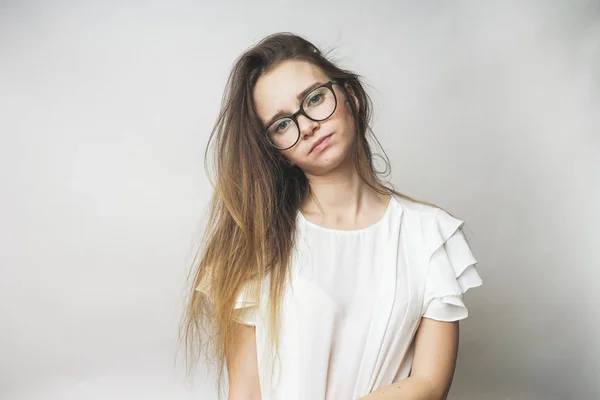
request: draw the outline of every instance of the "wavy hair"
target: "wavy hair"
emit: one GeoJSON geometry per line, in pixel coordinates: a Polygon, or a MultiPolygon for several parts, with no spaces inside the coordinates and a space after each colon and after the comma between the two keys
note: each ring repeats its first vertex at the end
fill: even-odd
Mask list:
{"type": "Polygon", "coordinates": [[[374,155],[366,135],[371,134],[372,139],[381,147],[370,128],[372,108],[372,101],[364,89],[361,76],[336,66],[329,56],[303,37],[287,32],[282,32],[267,36],[238,57],[228,78],[219,113],[205,150],[205,167],[208,172],[208,156],[213,155],[214,178],[210,179],[214,190],[209,206],[208,218],[200,249],[196,254],[189,275],[189,297],[180,325],[179,339],[185,344],[188,373],[205,349],[208,364],[216,365],[218,373],[218,388],[221,388],[227,350],[232,345],[235,329],[239,326],[234,317],[234,307],[236,299],[245,284],[256,279],[261,283],[267,275],[269,279],[269,344],[279,358],[278,324],[281,301],[284,293],[290,259],[295,242],[296,216],[301,204],[311,193],[310,185],[301,169],[286,162],[279,151],[269,144],[265,135],[253,101],[253,91],[259,77],[287,60],[300,60],[309,62],[320,68],[329,78],[343,83],[346,99],[355,121],[356,135],[351,148],[353,163],[361,179],[380,194],[395,194],[423,204],[434,205],[416,200],[397,191],[384,180],[390,170],[388,157],[382,149],[386,169],[382,172],[376,171],[373,160],[374,155]],[[358,106],[348,99],[349,90],[357,98],[358,106]],[[202,287],[211,289],[197,290],[202,287]]]}

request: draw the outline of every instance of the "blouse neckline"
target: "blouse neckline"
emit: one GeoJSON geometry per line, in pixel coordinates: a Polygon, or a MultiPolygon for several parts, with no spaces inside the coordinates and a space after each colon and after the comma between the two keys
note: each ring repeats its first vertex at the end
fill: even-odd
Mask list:
{"type": "Polygon", "coordinates": [[[384,223],[388,218],[391,212],[393,205],[396,200],[394,194],[391,194],[386,210],[382,217],[376,222],[366,227],[358,229],[346,230],[337,229],[325,227],[317,224],[310,221],[304,216],[300,210],[298,210],[298,216],[302,222],[306,226],[310,226],[311,228],[326,232],[344,235],[362,233],[364,233],[375,229],[384,223]]]}

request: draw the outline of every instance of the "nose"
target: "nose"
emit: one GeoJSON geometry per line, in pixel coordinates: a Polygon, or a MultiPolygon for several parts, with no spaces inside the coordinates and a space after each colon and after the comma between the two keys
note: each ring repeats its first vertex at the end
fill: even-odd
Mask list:
{"type": "Polygon", "coordinates": [[[299,127],[300,133],[303,138],[314,133],[315,129],[319,127],[320,123],[312,120],[303,115],[298,115],[297,120],[299,127]]]}

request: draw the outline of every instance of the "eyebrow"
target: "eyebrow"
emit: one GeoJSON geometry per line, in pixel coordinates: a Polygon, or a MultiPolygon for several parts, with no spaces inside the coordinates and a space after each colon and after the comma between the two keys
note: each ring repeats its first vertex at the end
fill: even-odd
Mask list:
{"type": "MultiPolygon", "coordinates": [[[[300,101],[312,90],[317,87],[324,84],[326,82],[315,82],[297,94],[296,98],[300,101]]],[[[268,120],[268,122],[264,125],[263,129],[265,129],[277,119],[283,116],[289,114],[283,110],[279,109],[276,114],[268,120]]]]}

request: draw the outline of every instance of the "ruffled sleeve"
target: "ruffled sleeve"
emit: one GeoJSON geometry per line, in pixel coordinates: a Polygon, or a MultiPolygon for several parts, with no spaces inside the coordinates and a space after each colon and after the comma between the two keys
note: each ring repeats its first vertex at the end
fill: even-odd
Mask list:
{"type": "MultiPolygon", "coordinates": [[[[244,284],[236,298],[234,305],[234,319],[239,323],[250,326],[255,326],[257,321],[259,304],[260,288],[256,280],[251,280],[244,284]]],[[[208,278],[206,278],[194,289],[204,294],[205,294],[210,301],[212,301],[212,294],[208,282],[208,278]]]]}
{"type": "Polygon", "coordinates": [[[257,322],[259,305],[260,289],[256,281],[250,281],[245,284],[237,297],[234,307],[234,317],[239,323],[250,326],[255,326],[257,322]]]}
{"type": "Polygon", "coordinates": [[[482,285],[482,280],[476,268],[477,261],[473,255],[462,229],[464,222],[453,217],[445,211],[440,209],[435,215],[434,219],[424,229],[425,240],[427,244],[426,249],[429,255],[429,267],[425,284],[425,292],[423,308],[424,312],[423,317],[446,322],[463,319],[468,316],[468,311],[463,301],[463,295],[468,289],[482,285]]]}

